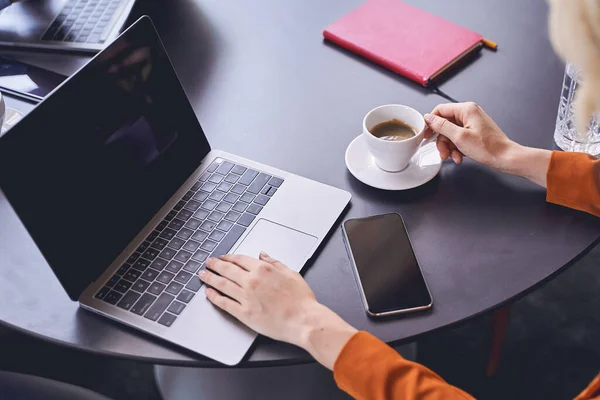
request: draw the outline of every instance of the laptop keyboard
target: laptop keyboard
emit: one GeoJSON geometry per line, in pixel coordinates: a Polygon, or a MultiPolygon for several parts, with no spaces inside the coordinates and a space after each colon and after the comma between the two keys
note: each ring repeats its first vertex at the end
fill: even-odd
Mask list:
{"type": "Polygon", "coordinates": [[[196,274],[200,269],[205,267],[204,261],[209,257],[217,257],[227,254],[285,180],[217,158],[146,239],[97,293],[94,297],[165,326],[170,327],[203,285],[196,274]]]}
{"type": "Polygon", "coordinates": [[[44,34],[42,40],[52,41],[71,42],[95,44],[100,44],[106,41],[116,21],[122,12],[129,0],[69,0],[56,18],[44,34]]]}

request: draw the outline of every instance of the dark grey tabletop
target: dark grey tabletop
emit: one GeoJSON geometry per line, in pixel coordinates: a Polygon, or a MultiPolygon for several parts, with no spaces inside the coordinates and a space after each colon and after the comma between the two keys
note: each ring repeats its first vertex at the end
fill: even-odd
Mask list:
{"type": "MultiPolygon", "coordinates": [[[[133,17],[146,13],[153,18],[199,118],[213,146],[350,191],[354,197],[344,219],[399,211],[404,217],[436,304],[431,312],[378,322],[366,317],[337,224],[313,264],[307,267],[305,277],[321,301],[359,329],[368,330],[387,342],[399,343],[465,320],[506,303],[556,275],[600,239],[600,219],[545,203],[545,191],[522,179],[503,175],[468,161],[461,166],[445,163],[438,177],[421,188],[405,192],[385,192],[365,186],[352,177],[343,163],[346,146],[361,130],[361,120],[367,111],[382,104],[403,102],[425,113],[444,100],[419,86],[322,41],[322,28],[359,5],[363,0],[225,1],[139,1],[133,17]]],[[[547,38],[545,2],[537,0],[496,0],[426,1],[410,0],[415,5],[470,28],[499,43],[499,52],[485,51],[442,83],[441,89],[459,100],[474,100],[483,106],[509,135],[524,144],[552,149],[553,132],[564,66],[553,53],[547,38]]],[[[86,312],[70,301],[4,198],[0,199],[0,320],[7,325],[39,337],[92,352],[165,364],[215,366],[212,362],[86,312]]],[[[309,356],[295,347],[261,338],[242,366],[286,364],[307,361],[309,356]]],[[[74,66],[81,61],[58,55],[43,55],[55,65],[74,66]]],[[[9,99],[9,106],[26,110],[31,106],[9,99]]]]}

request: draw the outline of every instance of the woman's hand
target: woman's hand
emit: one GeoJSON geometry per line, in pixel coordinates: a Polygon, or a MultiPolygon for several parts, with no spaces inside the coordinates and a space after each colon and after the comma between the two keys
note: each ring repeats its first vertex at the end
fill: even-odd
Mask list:
{"type": "Polygon", "coordinates": [[[441,104],[434,109],[431,114],[425,114],[425,119],[429,129],[425,134],[426,139],[432,137],[435,132],[439,133],[437,144],[440,155],[443,160],[451,157],[455,163],[460,164],[464,156],[468,157],[475,161],[501,171],[525,177],[542,186],[546,187],[546,173],[551,155],[549,151],[524,147],[509,139],[493,120],[477,104],[472,103],[441,104]]]}
{"type": "Polygon", "coordinates": [[[227,312],[252,329],[263,335],[299,346],[310,352],[319,362],[331,369],[342,347],[356,331],[332,311],[318,303],[311,289],[299,274],[289,269],[279,261],[272,259],[262,252],[259,260],[241,255],[227,255],[217,259],[209,259],[206,264],[209,269],[199,272],[200,279],[211,287],[206,290],[206,295],[213,304],[227,312]]]}

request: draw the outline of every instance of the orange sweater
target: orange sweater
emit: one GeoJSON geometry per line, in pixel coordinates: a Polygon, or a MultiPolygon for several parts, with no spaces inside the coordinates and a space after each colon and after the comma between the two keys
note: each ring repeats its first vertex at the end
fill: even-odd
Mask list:
{"type": "MultiPolygon", "coordinates": [[[[455,400],[474,399],[470,395],[459,389],[446,383],[443,379],[427,368],[419,364],[405,360],[394,350],[373,336],[365,332],[358,332],[346,344],[340,353],[334,365],[335,380],[340,388],[357,399],[388,400],[386,399],[455,400]]],[[[564,153],[555,151],[552,155],[547,175],[547,201],[588,212],[600,217],[600,160],[581,153],[564,153]]],[[[600,375],[575,400],[600,400],[600,375]]]]}

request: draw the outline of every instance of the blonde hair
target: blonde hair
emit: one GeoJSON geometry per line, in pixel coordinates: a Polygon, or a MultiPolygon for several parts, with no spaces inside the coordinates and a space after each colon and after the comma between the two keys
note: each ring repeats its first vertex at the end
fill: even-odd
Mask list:
{"type": "Polygon", "coordinates": [[[579,89],[575,104],[577,128],[580,133],[585,135],[588,130],[588,122],[594,113],[600,111],[600,0],[547,0],[550,5],[549,26],[550,38],[555,50],[564,60],[572,63],[581,71],[581,75],[584,81],[579,89]]]}

